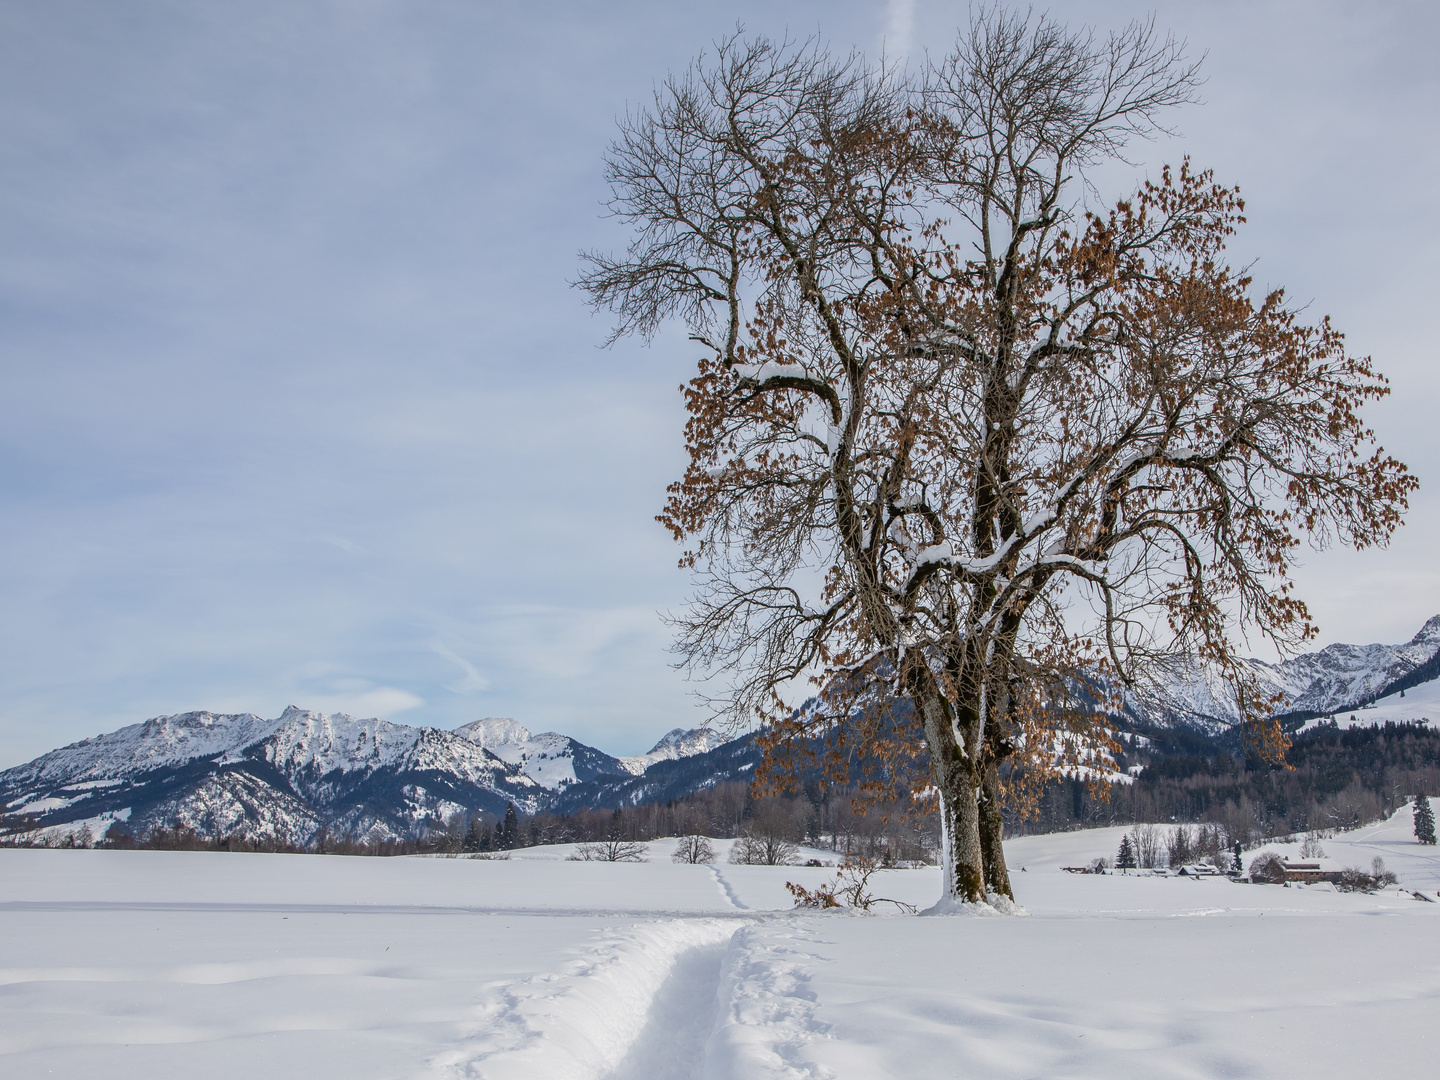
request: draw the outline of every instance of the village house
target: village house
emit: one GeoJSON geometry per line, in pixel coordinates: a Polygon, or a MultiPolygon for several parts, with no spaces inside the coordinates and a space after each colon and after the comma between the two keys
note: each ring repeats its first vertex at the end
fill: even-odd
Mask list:
{"type": "Polygon", "coordinates": [[[1295,860],[1281,859],[1286,882],[1312,883],[1317,882],[1337,882],[1340,878],[1343,868],[1333,865],[1330,860],[1295,860]]]}

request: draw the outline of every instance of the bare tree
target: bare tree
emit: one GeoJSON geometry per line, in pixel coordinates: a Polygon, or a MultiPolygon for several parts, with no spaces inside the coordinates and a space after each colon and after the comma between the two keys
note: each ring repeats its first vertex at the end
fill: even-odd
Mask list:
{"type": "Polygon", "coordinates": [[[1315,633],[1287,578],[1299,541],[1383,544],[1397,525],[1414,480],[1378,449],[1357,410],[1387,388],[1366,359],[1351,357],[1330,324],[1304,325],[1278,292],[1254,298],[1249,278],[1222,262],[1225,239],[1243,219],[1239,195],[1184,164],[1106,210],[1093,210],[1092,168],[1119,159],[1127,139],[1159,130],[1165,111],[1192,98],[1197,73],[1179,43],[1138,22],[1107,38],[1069,31],[1046,18],[982,9],[950,53],[914,81],[821,48],[735,35],[658,90],[653,106],[628,116],[607,158],[615,214],[635,229],[625,255],[590,254],[581,285],[618,317],[615,333],[651,336],[670,319],[682,320],[703,351],[686,393],[691,463],[662,513],[698,578],[698,593],[678,625],[677,649],[696,674],[726,677],[715,703],[737,723],[762,716],[779,747],[823,734],[891,763],[891,777],[926,758],[943,828],[944,897],[961,903],[1012,894],[1000,844],[1002,780],[1084,763],[1099,741],[1105,689],[1141,694],[1160,669],[1187,656],[1229,681],[1254,748],[1274,758],[1285,746],[1236,651],[1244,627],[1288,649],[1315,633]],[[792,715],[781,691],[806,675],[823,688],[819,706],[792,715]]]}
{"type": "Polygon", "coordinates": [[[1135,840],[1137,860],[1141,869],[1155,869],[1159,864],[1160,856],[1163,846],[1159,827],[1153,824],[1137,824],[1132,830],[1135,840]]]}
{"type": "Polygon", "coordinates": [[[795,841],[797,836],[793,818],[777,801],[771,800],[768,805],[763,805],[755,817],[746,823],[731,850],[730,862],[753,865],[789,865],[795,862],[798,850],[795,841]]]}
{"type": "Polygon", "coordinates": [[[693,833],[680,838],[672,855],[672,862],[689,864],[711,864],[715,858],[715,852],[709,838],[693,833]]]}
{"type": "Polygon", "coordinates": [[[602,840],[577,845],[569,860],[574,861],[617,862],[646,862],[646,847],[643,843],[619,839],[615,835],[602,840]]]}

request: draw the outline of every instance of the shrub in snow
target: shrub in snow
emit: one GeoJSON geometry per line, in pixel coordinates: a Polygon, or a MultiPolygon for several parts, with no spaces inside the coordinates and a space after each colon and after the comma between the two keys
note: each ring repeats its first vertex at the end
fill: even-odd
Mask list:
{"type": "Polygon", "coordinates": [[[1396,875],[1386,869],[1383,859],[1377,856],[1372,861],[1371,872],[1368,874],[1357,868],[1352,867],[1344,869],[1336,883],[1336,888],[1343,892],[1371,892],[1397,882],[1396,875]]]}
{"type": "Polygon", "coordinates": [[[1285,882],[1286,877],[1282,858],[1274,852],[1264,851],[1251,862],[1249,870],[1250,879],[1254,882],[1280,884],[1285,882]]]}
{"type": "Polygon", "coordinates": [[[796,883],[787,881],[786,888],[793,895],[796,908],[826,909],[839,908],[841,904],[835,890],[835,883],[822,883],[812,890],[796,883]]]}
{"type": "Polygon", "coordinates": [[[676,848],[672,855],[672,860],[677,863],[690,864],[699,864],[712,863],[715,858],[715,852],[708,838],[700,835],[688,835],[680,838],[676,848]]]}
{"type": "Polygon", "coordinates": [[[913,915],[915,906],[896,900],[873,896],[869,889],[869,879],[881,866],[873,859],[857,855],[847,856],[838,871],[834,882],[822,884],[811,890],[792,882],[786,882],[786,887],[795,899],[795,907],[825,909],[846,906],[856,909],[868,911],[877,903],[891,904],[913,915]]]}
{"type": "Polygon", "coordinates": [[[1436,837],[1434,816],[1428,797],[1422,794],[1417,794],[1414,799],[1414,833],[1420,844],[1436,845],[1436,837]]]}
{"type": "Polygon", "coordinates": [[[1307,835],[1300,849],[1301,858],[1326,858],[1326,852],[1320,842],[1319,834],[1312,832],[1307,835]]]}
{"type": "Polygon", "coordinates": [[[579,844],[568,860],[572,861],[631,862],[645,862],[645,846],[641,843],[613,838],[596,842],[579,844]]]}
{"type": "Polygon", "coordinates": [[[1335,883],[1336,888],[1342,892],[1362,892],[1369,893],[1375,891],[1378,885],[1372,876],[1355,867],[1348,867],[1342,871],[1335,883]]]}

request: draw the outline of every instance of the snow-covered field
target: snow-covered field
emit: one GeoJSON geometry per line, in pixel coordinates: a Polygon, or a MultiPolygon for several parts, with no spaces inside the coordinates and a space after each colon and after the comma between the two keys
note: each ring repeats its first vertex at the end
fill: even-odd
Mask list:
{"type": "MultiPolygon", "coordinates": [[[[1332,1077],[1433,1075],[1440,987],[1440,906],[1396,889],[1370,896],[1209,880],[1069,875],[1058,868],[1114,853],[1123,828],[1017,839],[1006,845],[1027,917],[925,917],[792,913],[784,881],[818,884],[834,872],[826,869],[672,865],[669,841],[653,843],[648,864],[564,862],[568,848],[530,849],[507,861],[0,849],[0,1076],[81,1078],[430,1077],[766,1080],[772,1078],[1332,1077]]],[[[1440,855],[1413,842],[1408,809],[1381,825],[1323,842],[1333,860],[1366,868],[1378,853],[1411,890],[1437,895],[1440,855]]],[[[937,897],[935,870],[885,872],[876,892],[925,906],[937,897]]]]}

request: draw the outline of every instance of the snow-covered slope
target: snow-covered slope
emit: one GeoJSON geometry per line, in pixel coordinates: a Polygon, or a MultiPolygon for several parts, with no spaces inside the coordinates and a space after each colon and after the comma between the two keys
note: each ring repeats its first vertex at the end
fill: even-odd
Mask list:
{"type": "Polygon", "coordinates": [[[675,728],[662,737],[650,751],[644,754],[625,757],[618,759],[626,771],[634,775],[641,775],[652,765],[660,761],[676,760],[707,753],[731,740],[709,728],[690,729],[675,728]]]}
{"type": "MultiPolygon", "coordinates": [[[[1429,681],[1419,685],[1386,694],[1374,702],[1355,709],[1337,711],[1332,718],[1340,728],[1389,723],[1440,723],[1440,681],[1429,681]]],[[[1322,718],[1316,718],[1307,722],[1304,727],[1309,728],[1328,721],[1322,718]]]]}

